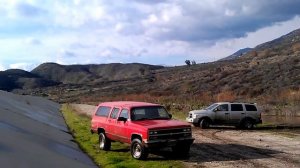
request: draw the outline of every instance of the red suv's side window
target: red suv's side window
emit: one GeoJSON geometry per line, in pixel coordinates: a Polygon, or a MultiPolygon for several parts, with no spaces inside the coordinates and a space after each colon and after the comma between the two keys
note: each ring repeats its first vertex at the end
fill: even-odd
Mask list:
{"type": "Polygon", "coordinates": [[[97,113],[94,115],[99,116],[107,117],[108,116],[111,109],[111,107],[101,106],[100,106],[96,112],[97,113]]]}
{"type": "Polygon", "coordinates": [[[127,109],[123,109],[120,114],[120,118],[121,117],[128,119],[128,110],[127,109]]]}
{"type": "Polygon", "coordinates": [[[120,109],[118,108],[114,108],[110,116],[110,118],[115,119],[117,118],[117,115],[120,109]]]}

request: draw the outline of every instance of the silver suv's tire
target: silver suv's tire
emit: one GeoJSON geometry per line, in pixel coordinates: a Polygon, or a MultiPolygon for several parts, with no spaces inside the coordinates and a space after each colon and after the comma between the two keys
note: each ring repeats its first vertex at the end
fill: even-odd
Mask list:
{"type": "Polygon", "coordinates": [[[242,123],[242,128],[247,129],[253,129],[254,125],[255,124],[251,121],[253,120],[247,119],[245,119],[242,123]]]}
{"type": "Polygon", "coordinates": [[[203,129],[209,128],[210,124],[210,120],[206,118],[204,118],[199,121],[199,126],[203,129]]]}

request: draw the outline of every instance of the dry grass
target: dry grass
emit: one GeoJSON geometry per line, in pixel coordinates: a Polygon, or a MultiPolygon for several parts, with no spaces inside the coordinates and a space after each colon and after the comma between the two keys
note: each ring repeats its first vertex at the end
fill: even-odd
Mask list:
{"type": "Polygon", "coordinates": [[[262,105],[263,104],[264,104],[263,108],[265,113],[268,114],[282,116],[300,116],[300,89],[295,90],[289,89],[285,90],[279,91],[277,93],[273,93],[272,95],[265,96],[261,98],[262,105]]]}

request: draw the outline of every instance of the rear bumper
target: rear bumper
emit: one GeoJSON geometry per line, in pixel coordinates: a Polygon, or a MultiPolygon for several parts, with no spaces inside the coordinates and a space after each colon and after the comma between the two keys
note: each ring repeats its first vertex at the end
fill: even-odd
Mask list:
{"type": "Polygon", "coordinates": [[[195,139],[193,138],[185,138],[181,139],[176,139],[160,140],[152,140],[144,143],[145,147],[150,148],[156,148],[167,147],[174,146],[178,144],[191,145],[195,139]]]}

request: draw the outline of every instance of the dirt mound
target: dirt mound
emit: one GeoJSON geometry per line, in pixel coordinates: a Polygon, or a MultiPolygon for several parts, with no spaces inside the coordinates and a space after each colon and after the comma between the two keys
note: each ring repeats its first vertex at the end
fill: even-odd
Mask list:
{"type": "Polygon", "coordinates": [[[72,142],[73,138],[69,133],[60,110],[60,105],[54,102],[42,98],[30,96],[22,96],[2,91],[0,91],[0,158],[1,166],[4,167],[96,167],[89,157],[82,152],[76,144],[72,142]]]}

